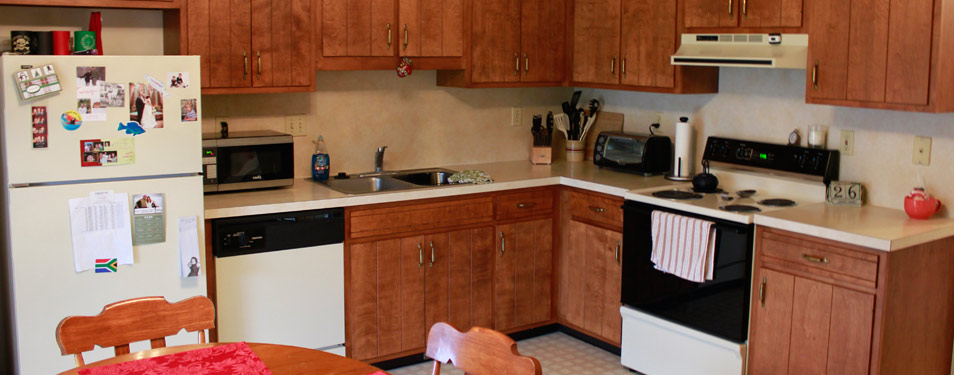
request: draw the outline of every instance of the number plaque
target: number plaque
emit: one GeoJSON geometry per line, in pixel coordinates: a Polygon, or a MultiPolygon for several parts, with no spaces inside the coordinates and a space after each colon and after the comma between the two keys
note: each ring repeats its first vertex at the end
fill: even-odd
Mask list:
{"type": "Polygon", "coordinates": [[[826,202],[831,205],[840,206],[849,206],[862,207],[864,200],[864,195],[865,191],[864,187],[861,183],[855,182],[835,181],[830,183],[827,193],[826,202]]]}

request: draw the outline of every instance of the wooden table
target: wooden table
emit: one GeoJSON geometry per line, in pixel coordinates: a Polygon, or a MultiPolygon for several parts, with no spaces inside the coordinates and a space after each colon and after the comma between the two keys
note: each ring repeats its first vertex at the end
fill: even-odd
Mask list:
{"type": "MultiPolygon", "coordinates": [[[[379,371],[379,369],[359,361],[318,350],[282,345],[255,343],[247,343],[253,352],[258,356],[275,375],[292,374],[341,375],[363,375],[379,371]]],[[[154,357],[221,345],[225,345],[230,343],[209,343],[189,345],[175,346],[153,349],[119,356],[92,363],[62,373],[59,375],[76,375],[80,369],[124,362],[154,357]]]]}

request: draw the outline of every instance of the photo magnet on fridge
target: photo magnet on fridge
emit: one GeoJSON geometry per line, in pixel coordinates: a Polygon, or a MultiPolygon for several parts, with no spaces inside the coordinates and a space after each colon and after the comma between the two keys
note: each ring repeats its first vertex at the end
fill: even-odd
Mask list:
{"type": "Polygon", "coordinates": [[[165,229],[164,196],[162,193],[153,193],[149,194],[133,194],[133,245],[139,245],[165,242],[165,229]]]}
{"type": "Polygon", "coordinates": [[[130,121],[135,121],[144,129],[163,128],[164,109],[163,102],[163,95],[151,85],[147,83],[129,83],[129,91],[130,121]]]}
{"type": "Polygon", "coordinates": [[[81,167],[109,166],[131,164],[135,163],[135,146],[133,138],[106,138],[102,139],[80,140],[81,162],[81,167]]]}
{"type": "Polygon", "coordinates": [[[80,128],[82,124],[83,118],[78,112],[73,110],[65,111],[61,116],[61,123],[64,128],[69,131],[74,131],[80,128]]]}
{"type": "Polygon", "coordinates": [[[14,74],[17,87],[21,99],[28,100],[47,95],[53,94],[62,90],[59,80],[52,65],[47,65],[40,68],[27,69],[19,71],[14,74]]]}
{"type": "Polygon", "coordinates": [[[181,99],[181,122],[193,122],[197,121],[196,99],[181,99]]]}
{"type": "Polygon", "coordinates": [[[168,72],[167,75],[167,80],[165,81],[169,83],[169,88],[188,88],[190,84],[189,79],[189,72],[168,72]]]}
{"type": "Polygon", "coordinates": [[[106,80],[106,68],[104,67],[78,66],[80,67],[76,67],[77,87],[79,89],[85,87],[95,87],[100,82],[106,80]]]}
{"type": "Polygon", "coordinates": [[[99,94],[101,103],[106,107],[124,107],[125,103],[125,90],[124,85],[113,83],[101,82],[99,94]]]}
{"type": "Polygon", "coordinates": [[[47,110],[45,106],[34,106],[32,109],[32,122],[33,144],[33,149],[42,148],[47,148],[48,144],[47,140],[48,132],[47,110]]]}

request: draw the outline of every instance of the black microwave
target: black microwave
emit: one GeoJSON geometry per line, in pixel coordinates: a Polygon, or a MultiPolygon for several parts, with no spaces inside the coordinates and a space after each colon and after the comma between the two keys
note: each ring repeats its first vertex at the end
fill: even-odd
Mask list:
{"type": "Polygon", "coordinates": [[[294,161],[293,136],[273,131],[247,131],[245,132],[229,132],[227,138],[218,133],[203,133],[203,156],[204,192],[217,192],[268,188],[292,185],[294,180],[294,161]]]}

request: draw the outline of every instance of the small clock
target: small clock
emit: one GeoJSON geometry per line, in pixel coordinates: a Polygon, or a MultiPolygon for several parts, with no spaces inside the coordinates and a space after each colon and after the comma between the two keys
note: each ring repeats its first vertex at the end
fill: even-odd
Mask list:
{"type": "Polygon", "coordinates": [[[835,181],[830,183],[827,192],[826,202],[830,205],[839,206],[849,206],[860,207],[863,205],[865,192],[864,186],[860,183],[856,182],[835,181]]]}

